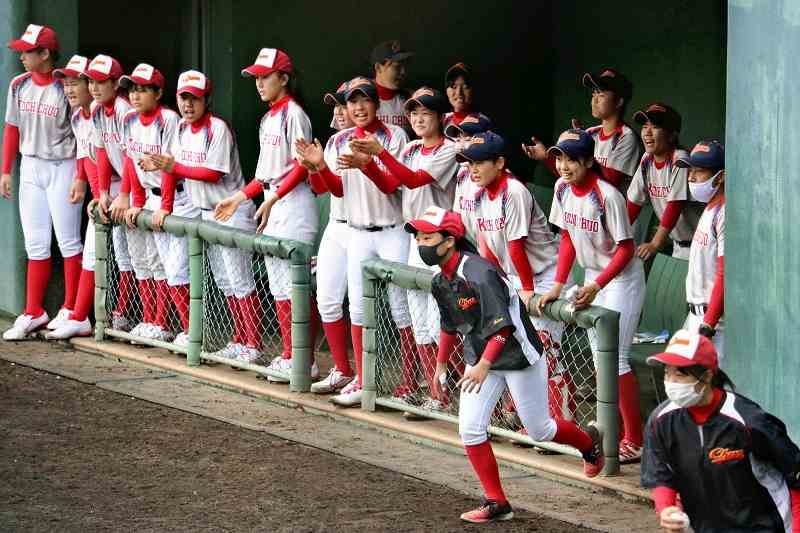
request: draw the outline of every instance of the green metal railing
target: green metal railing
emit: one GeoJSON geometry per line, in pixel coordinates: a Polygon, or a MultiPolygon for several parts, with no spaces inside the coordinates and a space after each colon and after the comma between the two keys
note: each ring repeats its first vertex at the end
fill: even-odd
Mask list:
{"type": "MultiPolygon", "coordinates": [[[[290,377],[290,390],[298,392],[308,391],[311,383],[310,371],[312,344],[309,333],[309,325],[311,318],[311,284],[310,263],[312,245],[307,243],[255,234],[247,231],[227,227],[211,222],[168,215],[161,230],[177,236],[187,237],[188,242],[190,279],[189,338],[188,348],[182,348],[171,343],[134,336],[124,331],[115,330],[110,327],[109,314],[106,305],[109,288],[110,260],[111,224],[102,224],[96,213],[96,227],[95,308],[96,320],[95,337],[98,342],[112,337],[169,350],[185,354],[188,366],[199,366],[203,359],[254,371],[263,375],[277,374],[263,366],[218,357],[201,351],[206,325],[205,307],[203,297],[204,251],[207,246],[217,245],[240,249],[263,256],[269,256],[290,261],[292,314],[292,371],[290,377]]],[[[151,212],[143,209],[136,220],[138,229],[153,232],[151,212]]]]}
{"type": "MultiPolygon", "coordinates": [[[[379,329],[387,322],[385,305],[380,300],[385,297],[384,287],[389,283],[408,290],[430,291],[433,272],[407,265],[376,259],[364,261],[362,267],[364,299],[363,360],[363,385],[362,408],[371,411],[378,405],[408,412],[421,416],[457,423],[459,418],[454,413],[431,411],[378,393],[378,377],[391,362],[381,358],[381,353],[386,351],[387,340],[379,337],[379,329]]],[[[619,444],[618,395],[618,341],[619,313],[595,306],[575,312],[573,305],[563,300],[557,300],[545,306],[544,312],[547,317],[587,331],[592,330],[595,337],[597,363],[596,374],[596,395],[595,418],[604,435],[605,465],[602,474],[606,476],[619,474],[618,448],[619,444]]],[[[559,444],[533,442],[529,437],[493,424],[488,429],[492,434],[557,452],[580,456],[577,450],[559,444]]],[[[534,296],[528,309],[535,309],[540,296],[534,296]]],[[[383,331],[383,337],[389,336],[383,331]]]]}

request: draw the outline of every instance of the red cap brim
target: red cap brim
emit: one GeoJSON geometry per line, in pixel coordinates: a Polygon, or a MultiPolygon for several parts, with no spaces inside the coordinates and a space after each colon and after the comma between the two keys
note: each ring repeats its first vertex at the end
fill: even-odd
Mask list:
{"type": "Polygon", "coordinates": [[[163,89],[163,83],[159,83],[158,80],[149,80],[142,78],[138,76],[122,76],[120,79],[120,84],[123,88],[127,88],[133,85],[147,86],[149,85],[157,87],[163,89]]]}
{"type": "Polygon", "coordinates": [[[661,363],[666,365],[678,367],[686,367],[698,364],[696,361],[683,357],[679,355],[667,352],[663,352],[649,357],[647,359],[648,364],[652,364],[653,361],[661,363]]]}
{"type": "Polygon", "coordinates": [[[246,68],[241,71],[241,75],[244,77],[253,77],[266,76],[272,73],[280,70],[281,69],[265,67],[261,65],[254,64],[246,68]]]}
{"type": "Polygon", "coordinates": [[[65,69],[55,69],[53,72],[53,76],[57,78],[67,78],[65,77],[73,78],[77,78],[81,77],[82,73],[78,71],[71,69],[63,68],[65,69]]]}
{"type": "Polygon", "coordinates": [[[198,88],[193,86],[185,86],[187,87],[182,87],[178,89],[176,94],[179,95],[184,93],[188,93],[198,98],[204,97],[208,92],[207,90],[198,88]]]}
{"type": "Polygon", "coordinates": [[[32,44],[21,39],[17,39],[12,41],[8,45],[8,47],[16,51],[21,52],[25,52],[33,50],[39,47],[36,44],[32,44]]]}
{"type": "Polygon", "coordinates": [[[100,72],[93,70],[89,70],[81,74],[82,77],[90,78],[95,81],[99,81],[101,82],[106,80],[111,79],[111,75],[100,72]]]}
{"type": "Polygon", "coordinates": [[[409,233],[423,232],[424,233],[436,233],[444,230],[441,228],[431,223],[420,219],[408,221],[405,225],[405,230],[409,233]]]}

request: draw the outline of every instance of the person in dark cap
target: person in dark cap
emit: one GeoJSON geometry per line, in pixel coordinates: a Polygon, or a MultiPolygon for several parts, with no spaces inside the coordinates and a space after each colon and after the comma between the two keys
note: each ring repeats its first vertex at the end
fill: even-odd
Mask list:
{"type": "Polygon", "coordinates": [[[374,72],[374,80],[378,92],[379,102],[377,114],[378,119],[385,124],[399,126],[410,133],[410,126],[405,113],[404,105],[408,95],[402,88],[406,75],[407,60],[414,55],[405,49],[398,40],[390,40],[378,44],[372,51],[370,59],[374,72]]]}

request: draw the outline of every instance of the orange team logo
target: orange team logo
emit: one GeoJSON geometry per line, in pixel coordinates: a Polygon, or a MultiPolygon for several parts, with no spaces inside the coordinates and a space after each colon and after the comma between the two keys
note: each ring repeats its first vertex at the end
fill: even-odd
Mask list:
{"type": "Polygon", "coordinates": [[[102,60],[96,60],[92,62],[93,65],[98,66],[104,66],[108,64],[106,60],[104,60],[100,59],[102,60]]]}
{"type": "Polygon", "coordinates": [[[565,132],[559,137],[558,142],[559,143],[565,140],[580,140],[580,135],[576,133],[572,132],[565,132]]]}
{"type": "Polygon", "coordinates": [[[612,70],[608,69],[607,69],[600,74],[600,77],[612,77],[612,78],[616,77],[616,72],[612,70]]]}
{"type": "Polygon", "coordinates": [[[429,209],[424,212],[422,219],[423,218],[428,217],[435,217],[439,215],[439,214],[438,210],[433,209],[429,209]]]}
{"type": "Polygon", "coordinates": [[[485,142],[485,140],[483,138],[479,137],[472,137],[474,138],[470,139],[470,145],[484,144],[485,142]]]}
{"type": "Polygon", "coordinates": [[[466,117],[462,120],[460,124],[471,123],[477,123],[479,122],[479,118],[477,116],[471,115],[466,117]]]}
{"type": "Polygon", "coordinates": [[[69,65],[78,65],[82,63],[82,61],[81,60],[77,58],[73,58],[69,63],[69,65]]]}
{"type": "Polygon", "coordinates": [[[185,74],[183,78],[182,82],[198,81],[202,81],[202,78],[199,76],[191,74],[185,74]]]}
{"type": "Polygon", "coordinates": [[[362,77],[352,79],[349,85],[352,88],[357,88],[366,85],[370,85],[371,83],[369,79],[362,77]]]}
{"type": "Polygon", "coordinates": [[[663,106],[656,104],[650,106],[647,110],[647,112],[666,112],[667,110],[663,106]]]}
{"type": "Polygon", "coordinates": [[[745,458],[745,453],[743,449],[735,450],[717,447],[709,451],[708,457],[713,464],[721,464],[741,460],[745,458]]]}
{"type": "Polygon", "coordinates": [[[697,144],[694,148],[691,153],[692,155],[698,152],[701,152],[706,153],[710,152],[710,147],[707,145],[701,144],[697,144]]]}
{"type": "Polygon", "coordinates": [[[33,32],[30,30],[26,30],[24,34],[24,36],[29,36],[33,35],[33,32]]]}
{"type": "Polygon", "coordinates": [[[477,299],[473,297],[468,298],[458,298],[458,305],[461,310],[465,310],[469,309],[478,303],[477,299]]]}
{"type": "Polygon", "coordinates": [[[453,69],[457,68],[467,72],[469,70],[466,65],[462,62],[459,62],[455,64],[450,68],[453,69]]]}
{"type": "Polygon", "coordinates": [[[412,95],[412,99],[414,99],[418,98],[422,96],[434,96],[434,94],[433,90],[427,87],[424,87],[419,89],[412,95]]]}

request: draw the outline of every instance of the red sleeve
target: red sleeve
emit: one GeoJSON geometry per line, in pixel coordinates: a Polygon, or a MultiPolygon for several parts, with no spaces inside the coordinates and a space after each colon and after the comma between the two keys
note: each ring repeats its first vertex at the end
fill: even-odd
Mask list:
{"type": "Polygon", "coordinates": [[[666,508],[672,506],[678,506],[677,497],[677,491],[671,488],[664,486],[659,486],[654,488],[651,492],[655,505],[656,514],[660,517],[661,512],[666,508]]]}
{"type": "Polygon", "coordinates": [[[10,173],[19,149],[19,140],[20,136],[18,127],[12,124],[6,123],[4,128],[2,153],[3,157],[2,168],[2,173],[6,175],[10,173]]]}
{"type": "Polygon", "coordinates": [[[528,291],[534,291],[534,274],[528,257],[525,248],[526,236],[515,240],[509,241],[509,254],[517,274],[521,281],[523,290],[528,291]]]}
{"type": "Polygon", "coordinates": [[[251,199],[262,193],[264,189],[264,184],[260,180],[254,179],[246,185],[242,190],[242,191],[248,199],[251,199]]]}
{"type": "Polygon", "coordinates": [[[617,250],[609,263],[601,273],[594,281],[602,288],[618,275],[628,264],[634,255],[635,247],[632,239],[627,239],[618,243],[617,250]]]}
{"type": "Polygon", "coordinates": [[[669,201],[662,215],[660,222],[660,226],[670,232],[675,226],[687,202],[679,199],[678,201],[669,201]]]}
{"type": "Polygon", "coordinates": [[[93,198],[99,199],[100,192],[96,164],[88,157],[84,159],[83,167],[88,180],[93,198]]]}
{"type": "Polygon", "coordinates": [[[792,524],[792,533],[800,533],[800,489],[794,488],[790,490],[791,508],[792,524]]]}
{"type": "Polygon", "coordinates": [[[724,257],[717,257],[717,268],[709,304],[703,319],[705,323],[714,328],[724,312],[724,257]]]}
{"type": "Polygon", "coordinates": [[[370,159],[370,160],[362,171],[384,194],[392,194],[398,189],[401,184],[399,180],[390,173],[382,171],[375,162],[374,159],[370,159]]]}
{"type": "Polygon", "coordinates": [[[325,166],[325,168],[319,172],[319,176],[321,177],[327,188],[334,196],[341,197],[343,196],[343,185],[341,177],[335,174],[329,167],[325,166]]]}
{"type": "Polygon", "coordinates": [[[223,172],[200,166],[196,167],[183,165],[176,162],[173,168],[173,174],[185,178],[213,183],[217,183],[224,174],[223,172]]]}
{"type": "Polygon", "coordinates": [[[614,185],[615,187],[619,187],[627,177],[627,175],[613,168],[607,167],[601,165],[602,173],[605,180],[606,181],[614,185]]]}
{"type": "Polygon", "coordinates": [[[556,167],[556,160],[554,155],[548,154],[544,161],[545,166],[549,169],[554,176],[559,177],[560,176],[556,167]]]}
{"type": "Polygon", "coordinates": [[[640,213],[642,206],[635,203],[628,199],[626,203],[629,221],[632,225],[634,221],[635,221],[640,213]]]}
{"type": "Polygon", "coordinates": [[[161,200],[160,209],[172,214],[176,189],[178,179],[174,173],[162,172],[161,187],[161,200]]]}
{"type": "Polygon", "coordinates": [[[576,252],[570,236],[567,230],[563,229],[561,231],[561,239],[559,247],[558,256],[556,278],[556,282],[563,284],[567,281],[576,257],[576,252]]]}
{"type": "Polygon", "coordinates": [[[134,166],[133,160],[127,156],[125,156],[124,161],[123,184],[123,190],[120,192],[125,192],[124,189],[126,181],[129,185],[129,190],[132,195],[132,207],[143,207],[146,200],[145,191],[140,182],[134,166]]]}
{"type": "Polygon", "coordinates": [[[386,149],[379,154],[379,158],[383,163],[391,174],[404,185],[411,189],[417,188],[435,182],[434,178],[427,172],[423,170],[413,171],[406,166],[395,159],[386,149]]]}
{"type": "Polygon", "coordinates": [[[113,169],[106,150],[103,148],[96,148],[97,168],[99,187],[101,191],[108,192],[110,189],[111,177],[113,173],[113,169]]]}
{"type": "Polygon", "coordinates": [[[512,329],[509,325],[499,331],[491,337],[483,351],[481,358],[493,363],[496,361],[505,346],[507,339],[510,336],[512,329]]]}
{"type": "Polygon", "coordinates": [[[479,255],[490,262],[501,271],[503,271],[502,267],[499,262],[497,258],[488,246],[482,234],[478,232],[477,238],[479,255]]]}
{"type": "Polygon", "coordinates": [[[440,338],[437,355],[437,363],[446,363],[449,359],[457,343],[458,339],[457,335],[454,333],[449,333],[441,329],[440,334],[440,338]]]}
{"type": "Polygon", "coordinates": [[[313,192],[318,195],[328,191],[327,187],[324,181],[317,171],[309,175],[309,184],[313,192]]]}
{"type": "Polygon", "coordinates": [[[296,161],[295,161],[292,169],[283,179],[276,193],[279,198],[283,198],[290,192],[308,176],[308,170],[296,161]]]}
{"type": "Polygon", "coordinates": [[[76,173],[75,180],[86,181],[88,180],[85,168],[84,163],[88,158],[86,157],[76,159],[76,173]]]}

